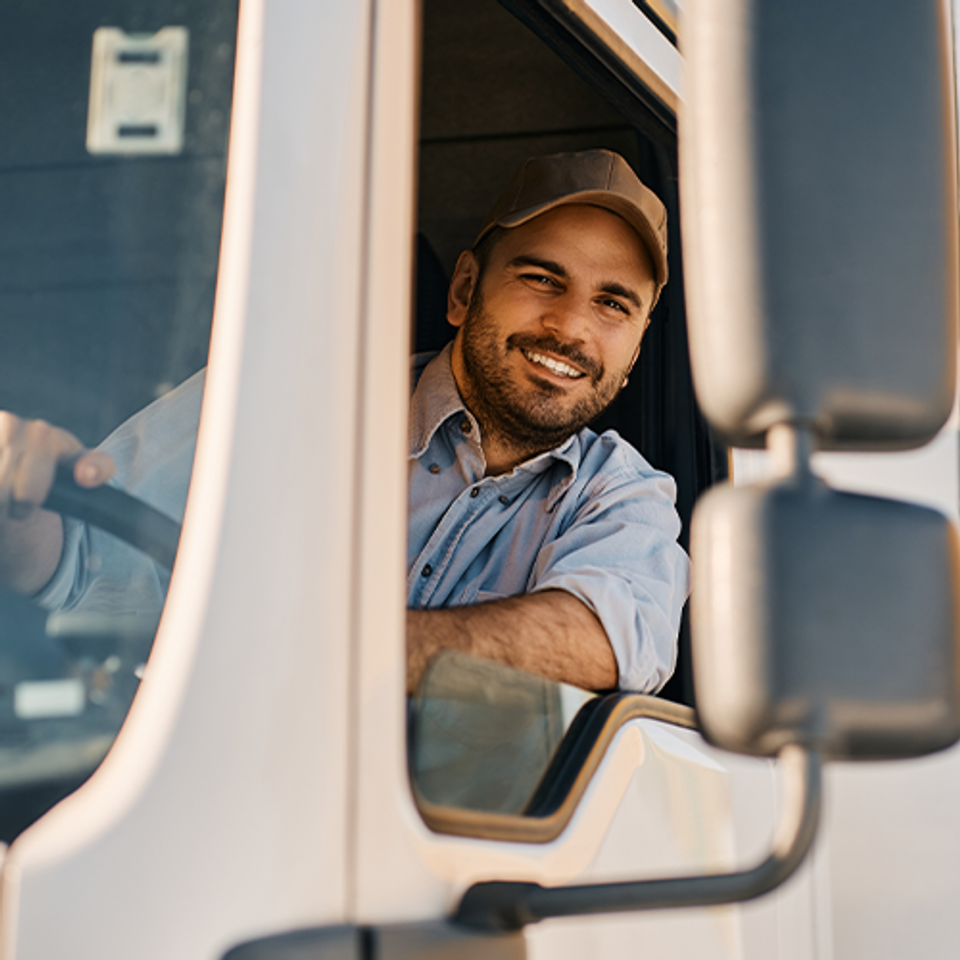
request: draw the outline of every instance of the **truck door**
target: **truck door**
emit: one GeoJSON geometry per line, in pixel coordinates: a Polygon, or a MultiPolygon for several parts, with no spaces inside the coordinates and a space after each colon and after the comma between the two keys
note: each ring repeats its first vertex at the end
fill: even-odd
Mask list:
{"type": "MultiPolygon", "coordinates": [[[[22,5],[5,37],[25,52],[7,61],[37,108],[17,114],[27,93],[9,96],[17,156],[0,179],[0,204],[33,197],[59,232],[40,231],[30,206],[5,245],[5,261],[36,269],[24,291],[9,283],[10,337],[32,364],[3,403],[65,425],[89,444],[202,366],[212,319],[195,454],[174,571],[160,577],[154,621],[74,617],[9,601],[55,663],[2,688],[7,734],[0,746],[0,820],[6,831],[0,902],[0,957],[19,960],[55,956],[262,960],[304,956],[387,957],[467,954],[565,958],[644,950],[668,957],[794,959],[830,956],[826,842],[782,889],[750,905],[542,922],[521,934],[477,939],[446,922],[469,886],[485,879],[562,883],[697,874],[751,865],[771,844],[784,783],[770,761],[737,757],[709,747],[698,730],[684,627],[677,677],[660,697],[594,695],[448,655],[432,665],[412,702],[404,694],[407,413],[412,343],[434,348],[444,333],[435,294],[499,186],[525,155],[597,146],[618,149],[659,192],[671,216],[671,276],[632,385],[606,420],[676,478],[685,527],[699,492],[726,476],[727,452],[700,415],[690,379],[679,236],[676,127],[680,66],[675,3],[372,2],[350,4],[284,0],[196,8],[159,2],[92,11],[67,3],[59,19],[22,5]],[[111,101],[92,80],[108,71],[125,114],[110,128],[111,101]],[[67,219],[40,179],[78,203],[67,219]],[[108,702],[111,729],[84,726],[108,702]],[[450,704],[471,722],[453,730],[444,718],[450,704]],[[65,103],[44,87],[57,79],[65,103]]],[[[97,573],[89,550],[76,570],[97,573]]]]}

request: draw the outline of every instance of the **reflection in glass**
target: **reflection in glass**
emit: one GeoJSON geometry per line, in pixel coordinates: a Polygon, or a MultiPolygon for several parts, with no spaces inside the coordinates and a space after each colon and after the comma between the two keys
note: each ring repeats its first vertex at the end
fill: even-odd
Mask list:
{"type": "Polygon", "coordinates": [[[410,705],[409,750],[411,778],[421,797],[433,805],[504,814],[532,813],[531,805],[567,731],[583,704],[596,695],[501,665],[450,651],[436,658],[428,668],[410,705]]]}

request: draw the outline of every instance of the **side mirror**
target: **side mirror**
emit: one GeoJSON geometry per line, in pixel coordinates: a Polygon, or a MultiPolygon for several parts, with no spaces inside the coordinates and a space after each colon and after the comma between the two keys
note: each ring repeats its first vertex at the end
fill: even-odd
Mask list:
{"type": "Polygon", "coordinates": [[[688,64],[681,161],[691,355],[695,384],[703,410],[717,430],[740,444],[765,439],[779,464],[780,481],[768,487],[713,490],[696,509],[692,531],[694,589],[691,603],[698,712],[707,737],[723,748],[770,756],[784,743],[799,743],[835,758],[907,756],[945,747],[960,736],[957,654],[956,545],[949,521],[932,511],[891,501],[833,493],[809,474],[813,449],[877,449],[919,446],[945,422],[953,403],[957,346],[957,184],[953,86],[946,4],[929,0],[895,8],[860,0],[767,3],[756,0],[698,0],[692,3],[683,42],[688,64]]]}

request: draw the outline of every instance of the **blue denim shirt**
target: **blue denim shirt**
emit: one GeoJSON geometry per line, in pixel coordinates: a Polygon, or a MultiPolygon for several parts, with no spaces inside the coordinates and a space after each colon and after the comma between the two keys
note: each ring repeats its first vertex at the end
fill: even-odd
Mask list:
{"type": "Polygon", "coordinates": [[[675,508],[675,484],[671,477],[652,468],[637,451],[612,430],[599,435],[585,428],[560,446],[498,476],[486,476],[478,423],[462,403],[450,366],[450,345],[422,370],[411,405],[409,460],[408,607],[417,608],[460,606],[547,589],[564,589],[580,599],[600,618],[618,660],[620,688],[644,692],[659,690],[673,672],[681,611],[688,593],[689,563],[676,541],[681,526],[675,508]]]}

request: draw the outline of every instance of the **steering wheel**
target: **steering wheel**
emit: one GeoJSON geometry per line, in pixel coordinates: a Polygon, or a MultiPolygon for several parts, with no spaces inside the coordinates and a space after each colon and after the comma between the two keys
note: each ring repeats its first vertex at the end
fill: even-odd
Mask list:
{"type": "Polygon", "coordinates": [[[47,509],[82,521],[98,527],[135,547],[168,570],[172,568],[180,537],[181,527],[176,521],[146,503],[115,487],[105,486],[90,488],[81,487],[74,481],[70,467],[60,467],[56,473],[53,485],[43,505],[47,509]]]}

